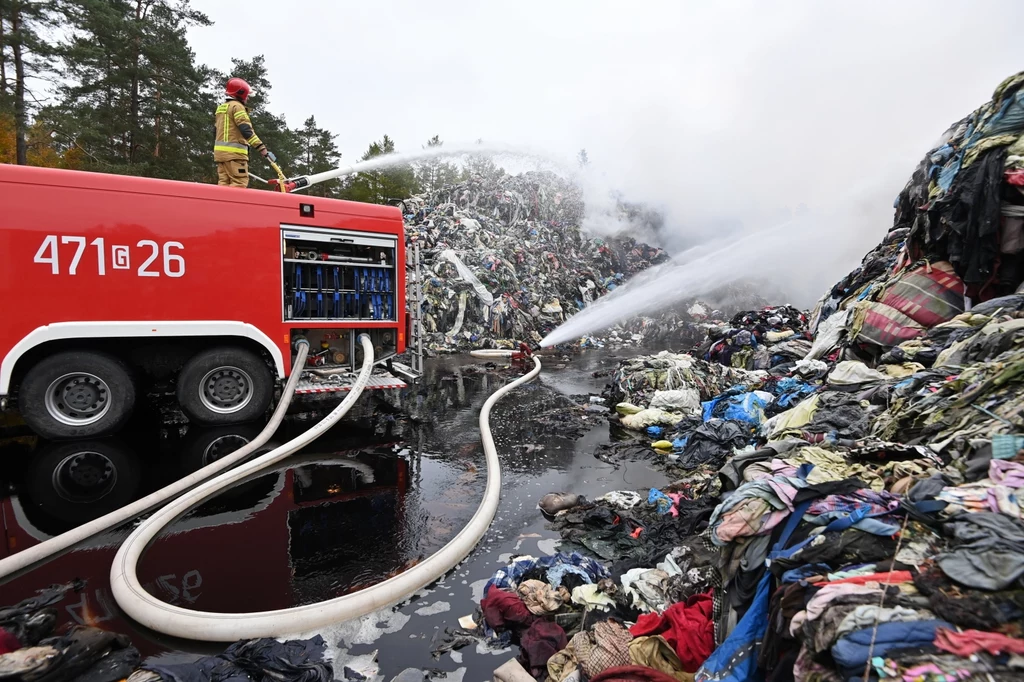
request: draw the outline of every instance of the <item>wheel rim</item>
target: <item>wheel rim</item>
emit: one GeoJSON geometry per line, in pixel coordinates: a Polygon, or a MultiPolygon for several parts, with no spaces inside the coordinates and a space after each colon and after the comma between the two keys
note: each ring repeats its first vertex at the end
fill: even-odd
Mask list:
{"type": "Polygon", "coordinates": [[[98,501],[108,495],[117,484],[117,471],[112,461],[101,453],[93,451],[82,451],[66,457],[54,468],[52,476],[53,487],[59,496],[69,502],[86,504],[98,501]]]}
{"type": "Polygon", "coordinates": [[[210,443],[205,449],[203,455],[203,465],[211,463],[239,449],[250,442],[243,436],[236,434],[229,434],[217,438],[210,443]]]}
{"type": "Polygon", "coordinates": [[[71,426],[84,426],[95,423],[104,417],[109,410],[111,404],[109,386],[100,378],[87,372],[76,372],[63,375],[52,382],[47,390],[44,403],[49,415],[60,423],[71,426]]]}
{"type": "Polygon", "coordinates": [[[199,396],[202,403],[207,409],[220,414],[229,414],[237,412],[244,408],[252,399],[252,381],[250,375],[243,370],[236,367],[222,366],[209,371],[203,378],[199,386],[199,396]]]}

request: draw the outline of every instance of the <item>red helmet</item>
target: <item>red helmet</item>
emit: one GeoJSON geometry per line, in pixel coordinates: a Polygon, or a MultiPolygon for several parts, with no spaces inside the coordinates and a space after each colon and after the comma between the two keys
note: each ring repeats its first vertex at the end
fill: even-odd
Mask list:
{"type": "Polygon", "coordinates": [[[226,85],[226,94],[230,97],[236,98],[242,102],[246,101],[251,91],[251,88],[247,82],[240,78],[231,78],[226,85]]]}

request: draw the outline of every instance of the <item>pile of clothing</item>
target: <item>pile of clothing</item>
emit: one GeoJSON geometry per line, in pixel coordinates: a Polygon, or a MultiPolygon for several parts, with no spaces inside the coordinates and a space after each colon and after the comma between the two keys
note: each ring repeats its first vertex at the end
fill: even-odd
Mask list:
{"type": "MultiPolygon", "coordinates": [[[[582,191],[570,181],[549,172],[528,172],[516,175],[496,173],[476,175],[461,183],[409,198],[403,204],[407,248],[418,244],[423,262],[423,315],[426,347],[433,351],[456,350],[501,345],[522,340],[539,342],[543,335],[636,273],[668,259],[663,250],[626,237],[603,239],[585,237],[580,228],[583,216],[582,191]]],[[[627,206],[621,205],[624,220],[631,216],[627,206]]]]}
{"type": "Polygon", "coordinates": [[[551,523],[566,549],[601,562],[607,573],[581,598],[547,614],[556,619],[583,610],[578,631],[566,630],[544,667],[532,657],[527,668],[538,679],[595,679],[758,680],[794,682],[1024,680],[1024,292],[1021,287],[1024,243],[1024,73],[999,85],[992,100],[955,126],[915,173],[898,201],[894,227],[855,271],[831,288],[808,317],[789,309],[766,309],[738,315],[690,354],[663,353],[622,361],[606,393],[616,408],[609,418],[634,438],[601,451],[601,457],[630,456],[638,448],[659,459],[675,481],[660,490],[612,492],[556,511],[551,523]],[[617,655],[591,659],[583,642],[598,642],[598,622],[604,649],[617,655]],[[641,647],[656,652],[643,662],[632,654],[641,647]]]}
{"type": "Polygon", "coordinates": [[[678,680],[755,679],[807,681],[914,680],[1020,679],[1024,672],[1024,507],[1024,440],[991,456],[983,476],[926,446],[888,443],[869,437],[846,444],[817,444],[789,435],[756,448],[735,448],[712,482],[704,477],[696,488],[681,480],[660,490],[614,490],[592,501],[563,493],[556,497],[566,503],[551,518],[550,526],[561,534],[560,554],[543,558],[519,557],[489,580],[481,607],[489,636],[521,647],[521,667],[538,680],[620,679],[628,668],[650,668],[678,680]]]}
{"type": "Polygon", "coordinates": [[[220,682],[228,680],[300,680],[304,682],[330,682],[334,677],[332,665],[326,659],[326,642],[318,636],[311,639],[280,642],[270,639],[240,641],[230,646],[224,653],[187,663],[143,663],[139,652],[126,636],[83,625],[74,625],[55,632],[57,605],[85,587],[83,583],[56,586],[42,591],[36,596],[9,607],[0,607],[0,679],[24,682],[184,682],[220,682]]]}
{"type": "Polygon", "coordinates": [[[766,306],[761,309],[737,313],[731,320],[729,325],[711,329],[703,344],[693,352],[706,360],[742,369],[766,369],[785,363],[802,359],[811,348],[810,336],[807,332],[807,319],[804,313],[790,306],[766,306]]]}
{"type": "Polygon", "coordinates": [[[750,372],[699,359],[688,354],[663,351],[656,355],[635,357],[621,362],[611,379],[611,385],[601,394],[613,403],[627,403],[619,408],[620,413],[628,414],[638,412],[645,404],[648,409],[675,412],[681,415],[699,412],[700,401],[712,398],[732,386],[743,383],[760,381],[767,375],[763,372],[750,372]]]}
{"type": "Polygon", "coordinates": [[[1024,279],[1024,72],[1011,76],[996,88],[992,100],[949,128],[938,147],[927,153],[897,199],[894,225],[878,247],[866,256],[861,266],[827,293],[810,317],[810,328],[817,338],[815,358],[827,354],[843,336],[858,355],[875,358],[909,342],[912,353],[918,340],[940,323],[949,322],[989,300],[1018,293],[1024,279]]]}
{"type": "MultiPolygon", "coordinates": [[[[664,569],[634,570],[613,581],[602,564],[575,553],[538,558],[519,557],[488,580],[480,606],[481,634],[497,645],[517,644],[520,651],[517,669],[539,680],[581,682],[629,668],[652,669],[678,680],[689,680],[714,646],[712,615],[713,606],[710,593],[696,594],[666,609],[666,584],[673,578],[681,585],[679,562],[688,567],[691,559],[678,552],[665,560],[664,569]],[[651,600],[664,606],[657,611],[647,604],[651,600]]],[[[453,635],[452,640],[464,646],[472,641],[453,635]]],[[[608,509],[599,505],[590,509],[608,509]]]]}

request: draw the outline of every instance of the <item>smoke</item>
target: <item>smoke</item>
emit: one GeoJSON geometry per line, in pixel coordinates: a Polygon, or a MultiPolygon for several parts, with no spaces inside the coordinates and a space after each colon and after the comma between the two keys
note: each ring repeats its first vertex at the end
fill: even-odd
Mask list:
{"type": "MultiPolygon", "coordinates": [[[[724,286],[740,280],[785,281],[793,288],[809,291],[820,282],[838,279],[835,272],[848,270],[854,263],[845,263],[845,254],[867,252],[880,235],[865,241],[856,227],[864,221],[864,214],[844,208],[840,211],[809,212],[781,223],[735,234],[711,238],[675,254],[670,261],[641,273],[571,318],[544,339],[540,345],[549,346],[574,340],[584,335],[594,333],[634,316],[654,313],[685,299],[705,296],[724,286]]],[[[836,203],[844,207],[856,206],[860,203],[855,195],[836,203]]],[[[795,299],[790,302],[807,307],[809,300],[795,299]]]]}

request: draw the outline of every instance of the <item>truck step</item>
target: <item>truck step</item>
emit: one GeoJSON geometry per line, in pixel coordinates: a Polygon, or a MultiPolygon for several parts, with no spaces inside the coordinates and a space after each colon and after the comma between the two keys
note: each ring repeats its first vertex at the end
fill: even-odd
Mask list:
{"type": "MultiPolygon", "coordinates": [[[[319,378],[315,381],[311,380],[308,375],[301,378],[296,388],[295,394],[308,394],[342,392],[346,392],[350,390],[356,378],[354,374],[344,374],[337,378],[329,377],[319,378]]],[[[408,387],[405,382],[387,373],[375,374],[371,376],[365,390],[398,389],[408,387]]]]}

